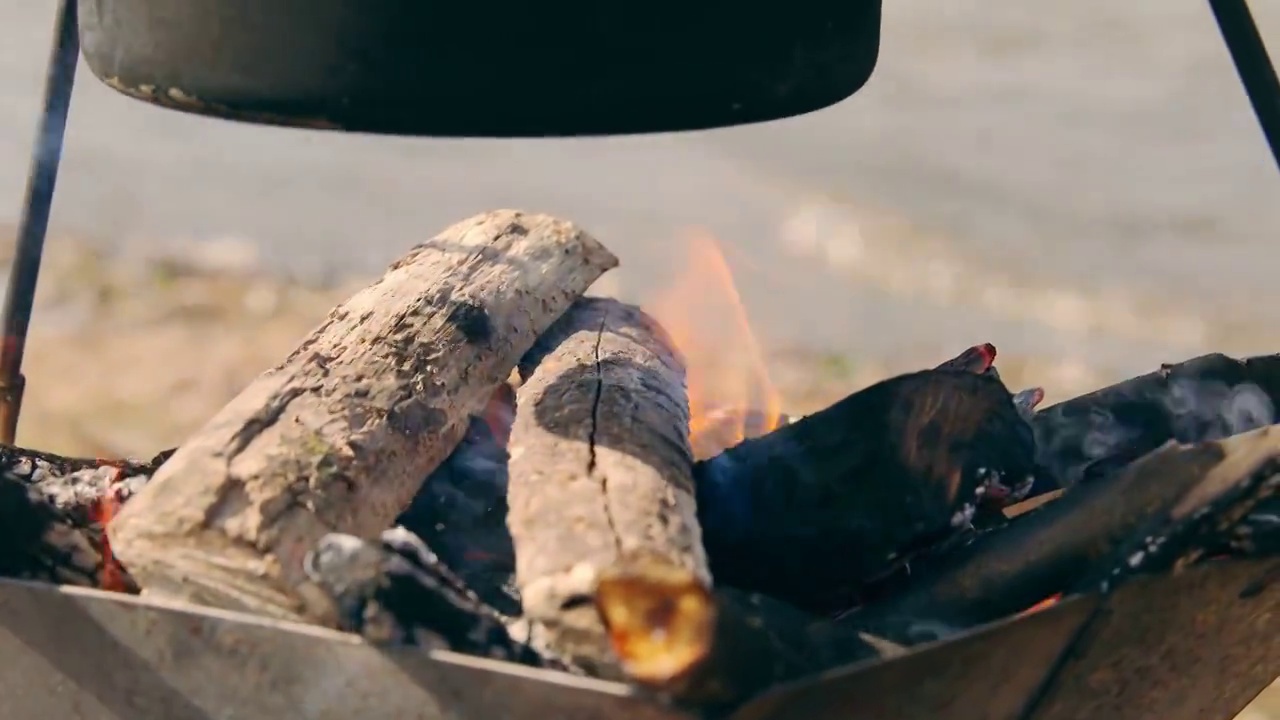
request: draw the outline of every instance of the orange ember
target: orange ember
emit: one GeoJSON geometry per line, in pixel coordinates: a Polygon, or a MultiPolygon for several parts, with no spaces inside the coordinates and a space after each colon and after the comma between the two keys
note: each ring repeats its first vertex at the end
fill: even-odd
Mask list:
{"type": "Polygon", "coordinates": [[[1060,592],[1037,603],[1018,615],[1027,615],[1049,608],[1061,600],[1063,596],[1060,592]]]}
{"type": "Polygon", "coordinates": [[[691,419],[691,438],[696,454],[702,457],[782,425],[781,398],[769,379],[763,353],[751,328],[730,268],[715,238],[707,231],[690,232],[687,260],[674,280],[655,300],[644,307],[666,330],[686,362],[691,419]],[[757,417],[751,417],[744,411],[755,411],[757,417]]]}
{"type": "MultiPolygon", "coordinates": [[[[99,577],[99,587],[105,591],[128,592],[129,588],[124,575],[123,569],[114,559],[106,532],[108,525],[118,510],[120,503],[110,488],[93,510],[91,519],[102,527],[102,566],[99,577]]],[[[116,467],[110,483],[113,485],[123,479],[123,468],[116,467]]]]}

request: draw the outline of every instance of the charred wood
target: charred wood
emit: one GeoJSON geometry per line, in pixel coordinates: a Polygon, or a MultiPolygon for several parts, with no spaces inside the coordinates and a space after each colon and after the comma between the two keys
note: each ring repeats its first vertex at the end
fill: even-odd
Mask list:
{"type": "Polygon", "coordinates": [[[1222,440],[1188,445],[1170,443],[1111,476],[1072,489],[1060,498],[1015,518],[1006,528],[980,535],[971,545],[937,559],[931,567],[918,567],[909,590],[850,614],[845,620],[857,627],[907,644],[937,639],[953,630],[1008,617],[1054,595],[1097,589],[1133,573],[1167,570],[1173,563],[1166,558],[1195,559],[1232,538],[1233,528],[1275,491],[1268,483],[1280,469],[1280,430],[1270,427],[1222,440]]]}
{"type": "Polygon", "coordinates": [[[536,339],[600,275],[617,264],[616,258],[593,238],[570,223],[542,215],[499,210],[458,223],[397,261],[380,280],[345,301],[279,366],[263,374],[180,447],[173,457],[122,511],[108,529],[114,549],[144,590],[189,601],[290,619],[306,619],[311,588],[300,566],[304,553],[329,531],[370,537],[388,527],[414,496],[423,478],[441,464],[462,439],[472,415],[482,410],[494,391],[536,339]]]}
{"type": "Polygon", "coordinates": [[[955,357],[941,363],[934,369],[968,372],[978,374],[994,374],[998,376],[994,369],[994,363],[997,356],[997,349],[992,343],[983,343],[970,347],[955,357]]]}
{"type": "Polygon", "coordinates": [[[1231,543],[1232,550],[1247,556],[1265,556],[1280,555],[1280,499],[1270,498],[1260,502],[1245,517],[1234,531],[1231,543]]]}
{"type": "Polygon", "coordinates": [[[508,462],[507,441],[515,411],[515,394],[511,385],[504,383],[493,396],[483,415],[472,418],[466,437],[444,463],[429,476],[409,506],[396,522],[421,538],[459,578],[487,604],[504,614],[514,616],[520,613],[519,599],[514,586],[514,550],[506,523],[507,511],[508,462]]]}
{"type": "Polygon", "coordinates": [[[116,509],[144,485],[171,453],[162,453],[149,462],[72,458],[10,446],[0,446],[0,576],[129,592],[138,591],[135,582],[113,558],[103,529],[116,509]]]}
{"type": "Polygon", "coordinates": [[[776,597],[811,612],[825,613],[850,607],[864,585],[900,565],[902,559],[970,525],[982,496],[990,487],[1026,486],[1033,467],[1034,446],[1030,429],[1003,384],[992,373],[974,374],[981,363],[960,370],[936,369],[895,377],[858,392],[824,410],[794,421],[762,437],[746,441],[696,466],[695,475],[704,540],[717,582],[776,597]]]}
{"type": "Polygon", "coordinates": [[[552,646],[576,663],[602,675],[610,675],[615,662],[592,604],[598,576],[630,552],[649,552],[693,573],[706,584],[709,578],[695,512],[684,369],[665,335],[649,317],[634,307],[604,299],[584,299],[575,304],[541,339],[519,367],[524,382],[517,392],[518,410],[511,434],[507,519],[516,554],[516,577],[525,617],[546,627],[552,646]]]}
{"type": "Polygon", "coordinates": [[[1171,440],[1187,443],[1218,439],[1276,422],[1276,404],[1280,396],[1280,355],[1259,356],[1241,360],[1221,354],[1211,354],[1174,364],[1163,365],[1160,369],[1038,411],[1032,420],[1037,444],[1037,480],[1033,495],[1109,476],[1171,440]]]}
{"type": "Polygon", "coordinates": [[[327,624],[356,633],[375,644],[417,646],[426,649],[445,649],[539,667],[563,667],[534,650],[525,640],[512,635],[522,625],[484,603],[437,557],[421,539],[402,527],[383,532],[378,541],[367,541],[347,534],[326,534],[304,558],[304,571],[329,602],[327,624]]]}

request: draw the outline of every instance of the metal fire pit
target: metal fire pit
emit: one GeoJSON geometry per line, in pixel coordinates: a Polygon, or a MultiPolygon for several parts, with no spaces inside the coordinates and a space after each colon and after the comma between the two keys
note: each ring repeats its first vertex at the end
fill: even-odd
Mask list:
{"type": "MultiPolygon", "coordinates": [[[[354,637],[309,626],[96,591],[0,580],[0,716],[9,720],[49,718],[153,720],[259,718],[333,720],[366,717],[406,720],[605,720],[684,720],[696,717],[642,697],[623,685],[442,652],[377,649],[354,637]]],[[[1226,720],[1234,716],[1280,672],[1280,589],[1270,588],[1243,599],[1240,592],[1274,566],[1263,561],[1221,560],[1172,576],[1154,577],[1130,583],[1111,596],[1075,596],[1037,613],[995,623],[886,661],[851,666],[772,690],[738,710],[729,720],[901,720],[925,718],[940,720],[1226,720]]]]}

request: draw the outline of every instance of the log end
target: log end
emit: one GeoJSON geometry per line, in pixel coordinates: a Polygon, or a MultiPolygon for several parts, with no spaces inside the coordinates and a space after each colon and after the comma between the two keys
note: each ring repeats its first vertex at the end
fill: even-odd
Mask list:
{"type": "Polygon", "coordinates": [[[332,613],[326,606],[308,601],[309,593],[301,586],[290,591],[277,579],[281,576],[278,559],[230,541],[218,532],[205,532],[197,539],[179,539],[132,534],[127,531],[110,533],[112,546],[126,549],[128,559],[126,567],[146,596],[191,603],[293,621],[324,619],[332,613]]]}
{"type": "Polygon", "coordinates": [[[717,608],[714,598],[695,572],[655,557],[646,556],[619,563],[601,572],[595,595],[595,608],[607,632],[610,645],[624,673],[634,682],[654,689],[669,690],[693,673],[711,655],[716,628],[717,608]]]}

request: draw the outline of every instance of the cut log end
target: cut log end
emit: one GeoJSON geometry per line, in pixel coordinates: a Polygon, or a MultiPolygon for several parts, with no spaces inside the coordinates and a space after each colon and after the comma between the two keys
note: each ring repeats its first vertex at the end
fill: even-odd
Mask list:
{"type": "Polygon", "coordinates": [[[715,632],[716,610],[714,599],[702,581],[692,572],[655,558],[647,558],[617,565],[602,571],[596,591],[595,606],[607,631],[612,649],[627,677],[640,684],[659,689],[669,689],[710,657],[715,632]]]}

